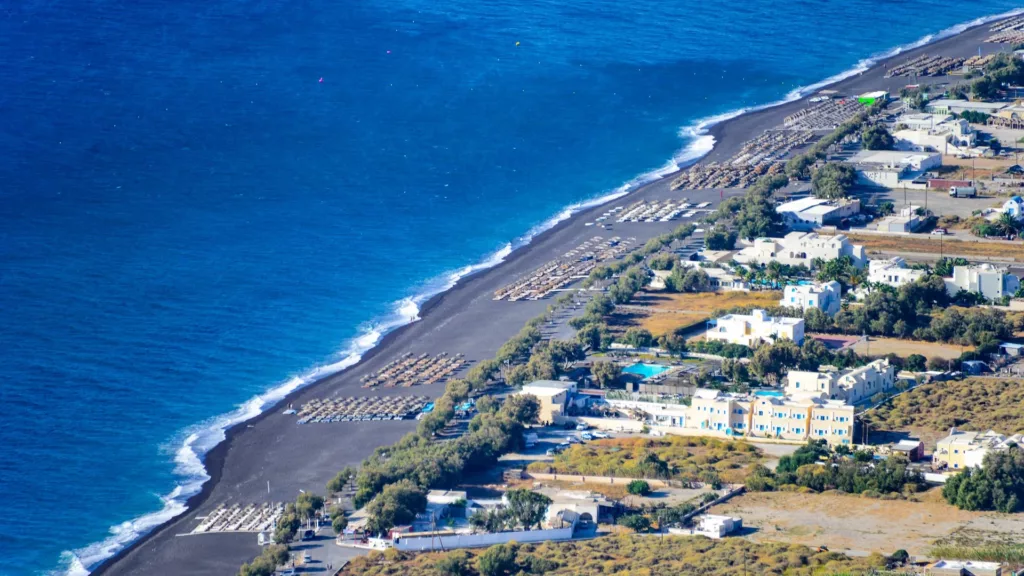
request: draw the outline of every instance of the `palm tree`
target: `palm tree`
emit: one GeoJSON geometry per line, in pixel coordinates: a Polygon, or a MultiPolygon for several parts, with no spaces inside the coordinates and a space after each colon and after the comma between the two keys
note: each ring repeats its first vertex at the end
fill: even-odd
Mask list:
{"type": "Polygon", "coordinates": [[[1020,224],[1015,217],[1008,212],[1003,212],[997,220],[997,223],[1007,234],[1012,233],[1016,234],[1019,230],[1020,224]]]}

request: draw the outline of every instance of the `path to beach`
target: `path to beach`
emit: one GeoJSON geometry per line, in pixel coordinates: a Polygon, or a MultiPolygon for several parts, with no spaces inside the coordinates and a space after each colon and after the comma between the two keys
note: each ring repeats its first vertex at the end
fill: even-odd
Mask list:
{"type": "MultiPolygon", "coordinates": [[[[290,402],[299,405],[315,398],[373,394],[424,394],[436,397],[443,393],[443,384],[369,391],[361,388],[359,379],[406,353],[464,353],[471,362],[490,357],[531,318],[541,313],[550,301],[495,302],[492,298],[494,291],[597,235],[607,238],[635,236],[641,245],[650,237],[671,230],[682,222],[615,224],[613,231],[585,225],[608,208],[602,207],[583,212],[535,238],[529,246],[513,253],[504,264],[462,280],[456,287],[425,304],[421,320],[390,334],[354,368],[327,378],[292,395],[274,409],[229,431],[229,439],[208,454],[206,464],[213,478],[191,502],[191,510],[158,529],[100,566],[94,573],[110,575],[225,575],[237,573],[239,565],[260,553],[253,534],[182,535],[196,523],[194,518],[221,504],[292,501],[300,489],[322,492],[327,481],[344,466],[357,464],[377,447],[390,444],[415,427],[415,421],[296,425],[296,417],[281,414],[290,402]]],[[[736,117],[710,129],[717,145],[705,160],[723,160],[737,151],[745,141],[782,122],[783,118],[807,105],[803,100],[736,117]]],[[[915,54],[970,56],[981,46],[985,52],[995,51],[999,46],[982,44],[990,26],[986,25],[896,57],[901,61],[915,54]]],[[[644,187],[612,205],[623,205],[642,199],[688,196],[691,202],[711,202],[714,209],[721,197],[743,193],[739,191],[700,190],[669,194],[670,176],[644,187]]],[[[883,89],[895,92],[908,83],[908,78],[884,79],[881,65],[830,87],[848,95],[883,89]]]]}

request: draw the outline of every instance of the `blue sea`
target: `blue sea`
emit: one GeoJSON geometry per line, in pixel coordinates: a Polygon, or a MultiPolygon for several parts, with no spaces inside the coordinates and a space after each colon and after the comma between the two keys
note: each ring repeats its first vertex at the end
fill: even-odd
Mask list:
{"type": "Polygon", "coordinates": [[[639,4],[612,1],[390,0],[277,2],[264,0],[25,0],[0,6],[0,551],[0,575],[82,573],[179,510],[205,477],[200,457],[223,437],[223,427],[256,414],[276,398],[322,374],[350,365],[388,330],[416,318],[419,303],[473,269],[491,265],[580,204],[624,191],[710,149],[706,127],[735,111],[792,98],[809,85],[862,68],[873,58],[976,19],[1018,8],[1014,1],[817,0],[720,2],[653,0],[639,4]]]}

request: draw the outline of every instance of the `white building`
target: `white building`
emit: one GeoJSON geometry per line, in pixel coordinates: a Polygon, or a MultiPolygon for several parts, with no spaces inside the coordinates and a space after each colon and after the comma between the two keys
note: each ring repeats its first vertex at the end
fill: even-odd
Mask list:
{"type": "Polygon", "coordinates": [[[896,381],[896,372],[887,359],[882,358],[860,367],[836,372],[788,371],[786,393],[793,395],[810,393],[824,394],[827,398],[841,400],[851,404],[857,404],[881,392],[888,392],[894,388],[896,381]]]}
{"type": "Polygon", "coordinates": [[[948,295],[955,296],[962,290],[978,293],[990,300],[996,300],[1008,295],[1012,297],[1021,285],[1017,277],[1008,273],[1007,267],[999,267],[986,263],[972,266],[954,266],[953,277],[944,279],[948,295]]]}
{"type": "Polygon", "coordinates": [[[906,261],[901,257],[897,256],[886,260],[873,260],[869,261],[867,280],[871,283],[883,284],[897,288],[906,284],[910,284],[926,276],[926,271],[907,268],[906,261]]]}
{"type": "Polygon", "coordinates": [[[802,344],[804,337],[804,322],[803,318],[773,317],[763,310],[753,310],[750,315],[730,314],[721,317],[716,320],[716,325],[707,331],[706,336],[707,340],[715,340],[744,345],[752,347],[762,342],[772,343],[780,339],[788,339],[798,344],[802,344]]]}
{"type": "Polygon", "coordinates": [[[835,281],[821,283],[814,283],[798,285],[789,285],[785,287],[783,296],[779,306],[800,308],[805,311],[811,308],[817,308],[829,316],[833,316],[839,312],[841,304],[841,285],[835,281]]]}
{"type": "Polygon", "coordinates": [[[936,152],[950,155],[967,154],[976,143],[976,134],[966,120],[953,118],[949,115],[927,114],[903,115],[897,122],[908,125],[907,129],[896,131],[893,135],[896,140],[896,147],[901,150],[925,152],[936,152]]]}
{"type": "Polygon", "coordinates": [[[791,232],[782,238],[757,238],[753,244],[739,251],[734,257],[737,262],[747,264],[767,264],[773,261],[789,265],[803,265],[810,268],[813,260],[819,258],[826,261],[836,259],[842,256],[849,256],[857,268],[862,268],[866,262],[864,247],[851,244],[845,235],[821,236],[813,232],[791,232]]]}
{"type": "Polygon", "coordinates": [[[859,199],[834,201],[813,197],[809,197],[784,203],[777,207],[776,211],[782,215],[787,227],[794,230],[813,230],[824,225],[840,223],[841,219],[860,214],[860,203],[859,199]]]}
{"type": "Polygon", "coordinates": [[[1009,214],[1016,220],[1021,220],[1024,216],[1024,200],[1019,196],[1013,196],[1003,204],[1001,212],[1009,214]]]}
{"type": "Polygon", "coordinates": [[[926,111],[935,114],[959,114],[966,111],[983,113],[991,115],[1007,107],[1009,104],[1003,103],[977,102],[964,100],[942,99],[938,99],[929,102],[926,106],[926,111]]]}
{"type": "Polygon", "coordinates": [[[917,181],[927,170],[941,166],[941,154],[929,152],[865,150],[853,155],[848,161],[856,170],[859,183],[866,186],[889,188],[926,188],[926,183],[917,181]]]}
{"type": "Polygon", "coordinates": [[[879,221],[877,227],[878,231],[905,233],[911,233],[917,230],[924,222],[923,218],[918,215],[918,210],[922,207],[914,205],[908,205],[901,209],[899,214],[887,217],[879,221]]]}

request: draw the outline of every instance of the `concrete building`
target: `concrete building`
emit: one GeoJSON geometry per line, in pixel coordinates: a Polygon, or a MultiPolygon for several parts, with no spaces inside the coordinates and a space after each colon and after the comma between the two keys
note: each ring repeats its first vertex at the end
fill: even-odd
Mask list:
{"type": "Polygon", "coordinates": [[[908,128],[903,130],[897,130],[893,135],[896,140],[896,146],[898,150],[925,152],[936,152],[949,155],[966,154],[975,146],[977,134],[966,120],[954,118],[948,115],[924,114],[903,115],[897,122],[907,124],[908,128]]]}
{"type": "Polygon", "coordinates": [[[1012,297],[1020,286],[1020,280],[1015,276],[1008,273],[1008,268],[1000,267],[985,263],[971,266],[954,266],[953,277],[944,279],[947,291],[951,296],[955,296],[962,290],[978,293],[990,300],[996,300],[1008,295],[1012,297]]]}
{"type": "Polygon", "coordinates": [[[924,189],[928,184],[920,178],[928,170],[941,166],[941,153],[903,151],[878,151],[864,150],[853,155],[848,161],[856,170],[859,184],[872,187],[924,189]]]}
{"type": "Polygon", "coordinates": [[[742,529],[742,519],[735,517],[707,514],[700,517],[695,528],[695,533],[706,536],[713,539],[719,539],[729,534],[742,529]]]}
{"type": "Polygon", "coordinates": [[[820,372],[790,370],[787,375],[786,393],[793,395],[808,393],[823,394],[826,398],[841,400],[854,405],[869,399],[877,393],[890,391],[896,386],[896,368],[891,366],[888,360],[883,358],[874,361],[860,367],[840,371],[820,372]]]}
{"type": "Polygon", "coordinates": [[[845,235],[821,236],[813,232],[791,232],[782,238],[757,238],[753,244],[739,251],[734,257],[737,262],[745,264],[767,264],[773,261],[790,265],[802,265],[810,268],[814,259],[831,260],[844,256],[850,257],[856,267],[862,268],[867,260],[863,246],[851,244],[845,235]]]}
{"type": "Polygon", "coordinates": [[[809,439],[824,439],[831,445],[853,443],[854,407],[840,400],[833,400],[814,395],[803,394],[784,396],[757,396],[751,407],[751,418],[748,435],[755,436],[801,441],[809,439]]]}
{"type": "Polygon", "coordinates": [[[935,453],[933,455],[933,467],[938,468],[943,467],[954,470],[970,467],[981,467],[985,456],[992,451],[999,451],[1008,449],[1012,445],[1019,446],[1024,445],[1024,435],[1018,434],[1008,437],[990,430],[984,433],[973,431],[962,431],[952,428],[950,435],[938,441],[935,453]]]}
{"type": "Polygon", "coordinates": [[[1024,106],[1018,104],[1002,109],[991,115],[987,121],[987,125],[1013,129],[1024,129],[1024,106]]]}
{"type": "Polygon", "coordinates": [[[897,288],[906,284],[910,284],[924,277],[927,273],[923,270],[910,269],[902,257],[897,256],[886,260],[873,260],[869,261],[867,282],[883,284],[897,288]]]}
{"type": "Polygon", "coordinates": [[[879,221],[877,228],[879,231],[903,233],[910,233],[914,232],[924,223],[924,219],[918,215],[919,206],[914,205],[910,205],[901,209],[898,215],[894,215],[886,217],[879,221]]]}
{"type": "Polygon", "coordinates": [[[812,197],[805,198],[784,203],[778,206],[775,210],[782,215],[787,227],[794,230],[813,230],[825,225],[838,224],[844,219],[860,214],[860,203],[859,199],[834,201],[812,197]]]}
{"type": "Polygon", "coordinates": [[[753,310],[750,315],[734,314],[729,314],[717,319],[714,326],[706,332],[707,340],[716,340],[753,347],[762,342],[772,343],[780,339],[788,339],[798,344],[802,344],[804,337],[804,322],[803,318],[772,317],[763,310],[753,310]]]}
{"type": "Polygon", "coordinates": [[[692,395],[690,407],[671,397],[655,398],[636,395],[630,398],[609,397],[606,402],[614,408],[645,421],[670,433],[675,429],[703,435],[732,437],[745,436],[804,441],[811,439],[823,439],[832,445],[853,443],[854,407],[840,400],[827,399],[823,394],[810,393],[786,396],[775,396],[725,393],[717,390],[699,389],[692,395]]]}
{"type": "MultiPolygon", "coordinates": [[[[1002,563],[996,562],[976,561],[964,560],[940,560],[924,567],[924,574],[928,576],[1003,576],[1004,574],[1002,563]]],[[[1012,573],[1007,572],[1008,575],[1012,573]]]]}
{"type": "Polygon", "coordinates": [[[966,111],[977,112],[993,115],[1007,107],[1008,103],[999,103],[977,102],[964,100],[942,99],[930,101],[926,106],[926,111],[935,114],[959,114],[966,111]]]}
{"type": "Polygon", "coordinates": [[[517,394],[527,394],[537,396],[540,406],[538,421],[543,424],[552,424],[561,422],[565,416],[565,410],[571,396],[576,390],[576,382],[545,380],[540,380],[524,385],[517,394]]]}
{"type": "MultiPolygon", "coordinates": [[[[677,264],[690,268],[698,268],[705,272],[709,277],[711,287],[715,290],[728,291],[750,291],[750,285],[739,276],[728,270],[715,266],[701,266],[702,262],[682,261],[677,264]]],[[[655,271],[656,276],[664,271],[655,271]]]]}
{"type": "Polygon", "coordinates": [[[841,285],[835,281],[821,283],[814,283],[785,286],[784,295],[780,302],[780,306],[799,308],[804,311],[813,308],[819,309],[830,317],[839,312],[841,305],[841,285]]]}

